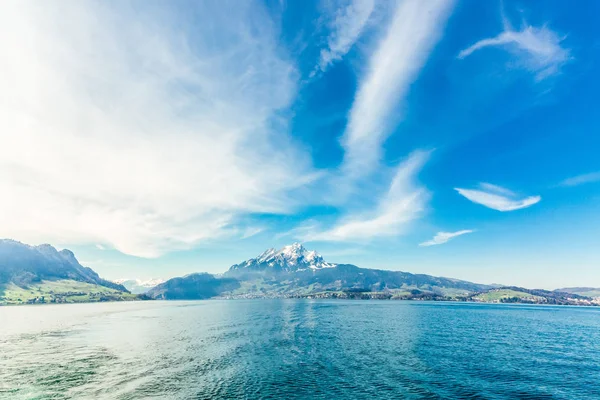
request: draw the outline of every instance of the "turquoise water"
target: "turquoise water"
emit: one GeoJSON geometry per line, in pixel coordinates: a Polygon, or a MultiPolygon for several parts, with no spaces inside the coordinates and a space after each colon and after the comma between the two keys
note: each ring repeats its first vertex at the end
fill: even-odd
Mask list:
{"type": "Polygon", "coordinates": [[[0,307],[0,399],[79,399],[92,398],[125,399],[171,398],[176,399],[273,399],[458,398],[481,399],[600,399],[600,308],[380,301],[240,300],[236,301],[151,302],[0,307]]]}

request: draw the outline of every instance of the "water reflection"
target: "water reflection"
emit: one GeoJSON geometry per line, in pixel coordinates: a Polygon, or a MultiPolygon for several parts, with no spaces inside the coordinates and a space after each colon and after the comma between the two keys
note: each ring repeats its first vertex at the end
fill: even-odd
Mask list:
{"type": "Polygon", "coordinates": [[[425,398],[544,398],[599,398],[600,354],[600,314],[597,309],[392,302],[297,300],[250,300],[240,301],[150,302],[0,308],[0,398],[12,399],[149,398],[395,398],[402,397],[425,398]]]}

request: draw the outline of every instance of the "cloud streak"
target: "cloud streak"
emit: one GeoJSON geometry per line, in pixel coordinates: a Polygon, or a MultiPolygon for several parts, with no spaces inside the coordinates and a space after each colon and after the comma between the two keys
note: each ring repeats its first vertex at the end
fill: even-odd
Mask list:
{"type": "Polygon", "coordinates": [[[345,54],[349,51],[360,36],[364,29],[374,9],[374,0],[350,0],[345,6],[337,9],[335,15],[330,24],[331,33],[327,42],[327,47],[321,50],[318,64],[316,69],[313,74],[318,70],[322,72],[326,71],[328,67],[337,61],[341,60],[345,54]]]}
{"type": "Polygon", "coordinates": [[[537,203],[541,200],[541,196],[532,196],[520,198],[514,193],[502,187],[490,184],[482,183],[480,185],[480,189],[472,189],[454,188],[461,195],[471,201],[489,208],[503,212],[512,211],[529,207],[537,203]]]}
{"type": "Polygon", "coordinates": [[[243,232],[241,239],[246,239],[254,236],[265,231],[265,227],[247,227],[243,232]]]}
{"type": "Polygon", "coordinates": [[[311,231],[311,227],[304,229],[305,234],[301,238],[305,241],[352,241],[400,235],[409,223],[420,216],[430,195],[427,190],[416,183],[416,176],[429,158],[430,152],[416,151],[397,167],[395,174],[387,192],[380,200],[375,209],[368,213],[360,215],[352,215],[342,219],[333,228],[318,232],[311,231]]]}
{"type": "Polygon", "coordinates": [[[424,247],[443,244],[456,237],[466,234],[474,232],[473,230],[461,230],[456,232],[439,232],[430,240],[419,244],[419,246],[424,247]]]}
{"type": "Polygon", "coordinates": [[[564,38],[560,36],[545,26],[538,28],[531,26],[526,26],[520,31],[516,31],[512,29],[509,23],[505,20],[505,30],[495,37],[483,39],[463,50],[458,55],[458,59],[463,59],[480,50],[489,47],[501,47],[519,59],[521,66],[535,73],[536,80],[540,81],[559,72],[562,65],[566,63],[571,57],[568,49],[563,48],[561,44],[564,38]]]}
{"type": "Polygon", "coordinates": [[[352,179],[367,175],[377,167],[380,157],[382,141],[390,134],[390,121],[394,116],[399,101],[406,96],[412,83],[425,63],[438,38],[451,10],[453,2],[444,0],[407,0],[398,3],[387,30],[382,37],[369,61],[368,70],[361,82],[348,117],[349,122],[342,140],[343,146],[346,151],[342,168],[344,174],[352,179]]]}
{"type": "Polygon", "coordinates": [[[0,237],[13,237],[32,243],[99,243],[128,254],[153,258],[169,251],[189,248],[200,242],[239,232],[234,226],[240,217],[251,212],[291,213],[298,204],[291,192],[314,179],[309,157],[294,146],[286,131],[286,122],[276,113],[289,105],[295,95],[298,73],[276,42],[275,31],[265,10],[242,3],[226,8],[213,1],[198,3],[202,10],[186,10],[161,3],[133,9],[125,3],[74,2],[66,8],[55,2],[21,2],[3,2],[0,6],[0,20],[5,32],[0,38],[0,85],[3,91],[0,106],[0,237]]]}
{"type": "Polygon", "coordinates": [[[594,172],[580,175],[566,179],[560,183],[560,186],[578,186],[584,184],[596,182],[600,182],[600,171],[594,172]]]}

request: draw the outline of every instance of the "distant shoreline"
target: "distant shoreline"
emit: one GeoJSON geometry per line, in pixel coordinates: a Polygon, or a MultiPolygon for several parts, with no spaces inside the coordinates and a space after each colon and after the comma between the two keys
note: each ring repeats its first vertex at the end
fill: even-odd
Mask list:
{"type": "Polygon", "coordinates": [[[35,306],[64,305],[76,305],[129,303],[148,302],[152,303],[159,302],[169,303],[186,302],[213,301],[239,301],[292,300],[332,301],[367,302],[371,301],[376,302],[390,302],[425,303],[446,303],[476,305],[507,305],[530,306],[567,307],[600,307],[600,303],[594,304],[562,304],[540,303],[516,302],[491,302],[445,299],[428,300],[418,299],[406,299],[360,298],[332,298],[322,297],[318,298],[304,297],[295,297],[292,296],[288,297],[255,297],[251,298],[235,297],[218,297],[202,299],[139,299],[121,300],[101,301],[83,302],[49,303],[32,303],[10,304],[0,303],[0,307],[16,307],[25,306],[30,307],[35,306]]]}

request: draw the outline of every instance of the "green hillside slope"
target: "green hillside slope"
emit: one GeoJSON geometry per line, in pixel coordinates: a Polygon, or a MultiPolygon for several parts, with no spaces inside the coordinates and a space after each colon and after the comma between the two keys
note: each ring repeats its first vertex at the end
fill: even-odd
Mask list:
{"type": "Polygon", "coordinates": [[[138,296],[111,288],[85,282],[81,282],[72,280],[65,280],[47,281],[43,281],[21,286],[11,283],[0,285],[0,305],[40,304],[59,303],[70,303],[93,302],[136,300],[138,296]]]}

